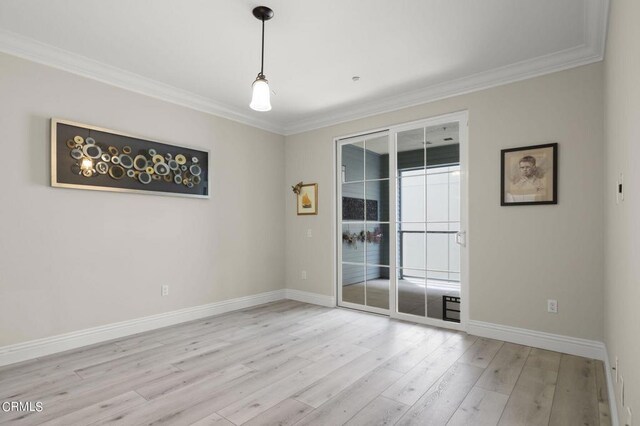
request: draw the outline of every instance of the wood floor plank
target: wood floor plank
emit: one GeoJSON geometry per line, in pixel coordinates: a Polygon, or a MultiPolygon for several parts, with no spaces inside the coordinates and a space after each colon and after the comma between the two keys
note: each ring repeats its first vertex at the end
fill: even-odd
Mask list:
{"type": "Polygon", "coordinates": [[[561,358],[556,389],[554,396],[549,425],[556,426],[571,424],[579,424],[585,426],[598,425],[600,422],[598,410],[598,401],[596,387],[595,361],[580,357],[562,354],[561,358]]]}
{"type": "Polygon", "coordinates": [[[357,358],[368,350],[354,346],[341,353],[316,363],[312,363],[294,374],[270,385],[216,412],[236,424],[241,424],[258,415],[318,380],[330,374],[338,368],[352,360],[357,358]]]}
{"type": "Polygon", "coordinates": [[[424,359],[438,348],[445,342],[456,334],[448,331],[438,331],[440,332],[433,333],[424,341],[418,344],[409,346],[396,356],[391,359],[385,364],[385,368],[387,368],[404,373],[408,372],[424,359]]]}
{"type": "Polygon", "coordinates": [[[489,391],[498,392],[509,395],[513,389],[525,363],[531,349],[532,348],[510,343],[505,343],[500,349],[491,362],[479,380],[477,386],[489,391]]]}
{"type": "Polygon", "coordinates": [[[409,408],[407,405],[394,401],[381,396],[373,400],[348,421],[345,425],[350,426],[392,425],[396,424],[396,423],[409,408]]]}
{"type": "Polygon", "coordinates": [[[508,396],[501,393],[489,391],[475,386],[469,393],[447,424],[450,426],[466,426],[470,425],[479,426],[495,426],[498,422],[500,417],[507,402],[508,396]]]}
{"type": "Polygon", "coordinates": [[[533,348],[530,353],[518,380],[511,394],[499,424],[503,426],[525,426],[548,425],[557,379],[561,356],[559,353],[533,348]]]}
{"type": "Polygon", "coordinates": [[[377,368],[390,358],[395,353],[387,351],[372,350],[366,353],[334,371],[329,375],[320,379],[302,390],[294,394],[293,397],[302,402],[316,408],[318,407],[364,376],[377,368]]]}
{"type": "Polygon", "coordinates": [[[455,363],[408,411],[397,424],[400,425],[445,425],[464,400],[484,370],[476,366],[464,363],[455,363]]]}
{"type": "Polygon", "coordinates": [[[314,408],[293,399],[285,399],[285,400],[245,423],[243,423],[243,426],[273,426],[271,425],[285,426],[292,425],[296,423],[311,412],[314,408]]]}
{"type": "Polygon", "coordinates": [[[408,405],[413,405],[457,360],[477,339],[476,337],[460,333],[448,340],[440,347],[429,355],[384,392],[383,396],[408,405]]]}
{"type": "Polygon", "coordinates": [[[378,397],[382,391],[399,378],[402,374],[391,370],[379,368],[361,379],[343,391],[309,414],[296,424],[297,426],[312,425],[341,425],[347,422],[374,399],[378,397]]]}
{"type": "Polygon", "coordinates": [[[234,426],[234,424],[215,413],[214,413],[196,422],[192,423],[191,422],[191,426],[234,426]]]}
{"type": "Polygon", "coordinates": [[[88,424],[116,414],[124,410],[144,404],[146,400],[135,392],[130,391],[110,399],[93,404],[68,414],[48,421],[41,424],[48,426],[58,425],[62,426],[88,424]]]}
{"type": "Polygon", "coordinates": [[[496,340],[483,338],[479,338],[469,350],[460,358],[459,362],[467,363],[482,368],[487,368],[490,363],[493,359],[504,343],[496,340]]]}

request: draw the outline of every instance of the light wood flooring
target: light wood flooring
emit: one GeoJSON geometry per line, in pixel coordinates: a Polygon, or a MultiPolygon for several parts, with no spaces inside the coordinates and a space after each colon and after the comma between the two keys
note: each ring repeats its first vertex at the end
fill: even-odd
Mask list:
{"type": "Polygon", "coordinates": [[[0,401],[42,401],[43,411],[30,413],[0,411],[0,423],[75,425],[104,424],[137,425],[163,424],[176,425],[395,425],[609,425],[609,410],[602,362],[434,328],[343,309],[332,309],[290,301],[280,302],[178,325],[35,360],[0,368],[0,401]]]}

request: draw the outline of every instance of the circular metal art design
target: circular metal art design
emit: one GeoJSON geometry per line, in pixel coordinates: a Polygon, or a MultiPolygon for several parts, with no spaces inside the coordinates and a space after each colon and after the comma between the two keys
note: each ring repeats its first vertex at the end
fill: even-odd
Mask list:
{"type": "Polygon", "coordinates": [[[187,169],[188,169],[186,165],[183,165],[180,167],[183,172],[187,171],[187,169]]]}
{"type": "Polygon", "coordinates": [[[134,163],[132,158],[129,155],[123,154],[119,156],[120,163],[124,168],[128,169],[132,168],[134,163]]]}
{"type": "Polygon", "coordinates": [[[109,169],[109,165],[105,162],[98,162],[95,167],[97,172],[102,175],[107,174],[107,173],[109,169]]]}
{"type": "Polygon", "coordinates": [[[168,153],[165,155],[165,159],[168,161],[172,159],[173,157],[171,153],[168,153]]]}
{"type": "Polygon", "coordinates": [[[109,176],[110,176],[114,179],[118,180],[122,178],[125,174],[125,172],[124,168],[118,165],[114,165],[116,166],[112,166],[109,170],[109,176]]]}
{"type": "Polygon", "coordinates": [[[72,139],[70,139],[66,141],[66,143],[67,147],[71,149],[75,148],[76,144],[74,140],[72,139]]]}
{"type": "Polygon", "coordinates": [[[101,157],[101,159],[105,162],[110,162],[111,158],[111,155],[107,153],[103,153],[101,157]]]}
{"type": "Polygon", "coordinates": [[[200,176],[197,176],[197,175],[192,178],[192,182],[196,185],[200,184],[201,180],[200,176]]]}
{"type": "Polygon", "coordinates": [[[175,156],[175,158],[176,162],[180,165],[182,165],[186,164],[186,160],[187,161],[185,156],[181,154],[179,154],[175,156]]]}
{"type": "Polygon", "coordinates": [[[113,164],[118,165],[120,164],[120,160],[119,156],[112,156],[111,161],[113,164]]]}
{"type": "Polygon", "coordinates": [[[152,179],[157,181],[162,179],[163,178],[159,175],[155,174],[153,176],[152,174],[152,179]]]}
{"type": "Polygon", "coordinates": [[[188,188],[193,188],[194,186],[193,182],[188,182],[187,185],[188,188]]]}
{"type": "Polygon", "coordinates": [[[83,144],[84,142],[84,138],[80,136],[75,136],[74,139],[75,143],[78,144],[83,144]]]}
{"type": "Polygon", "coordinates": [[[148,167],[147,166],[146,171],[149,174],[153,174],[154,172],[154,168],[152,167],[148,167]]]}
{"type": "Polygon", "coordinates": [[[76,149],[71,150],[70,154],[72,158],[73,158],[77,160],[82,158],[83,157],[83,153],[80,149],[74,148],[76,149]]]}
{"type": "Polygon", "coordinates": [[[131,154],[132,150],[130,146],[125,146],[122,148],[122,152],[125,154],[131,154]]]}
{"type": "Polygon", "coordinates": [[[130,170],[127,170],[127,176],[133,178],[136,176],[136,172],[132,169],[128,169],[130,170]]]}
{"type": "Polygon", "coordinates": [[[189,169],[190,173],[194,176],[199,176],[201,173],[201,169],[199,165],[194,164],[189,167],[189,169]]]}
{"type": "Polygon", "coordinates": [[[152,157],[156,155],[157,153],[158,152],[154,149],[149,149],[148,152],[148,154],[152,157]]]}
{"type": "Polygon", "coordinates": [[[176,184],[182,184],[182,176],[178,174],[176,174],[173,179],[176,184]]]}
{"type": "Polygon", "coordinates": [[[196,157],[192,157],[192,163],[197,164],[199,161],[200,160],[196,157]]]}
{"type": "Polygon", "coordinates": [[[85,177],[89,177],[93,176],[93,171],[90,169],[86,169],[82,171],[82,175],[85,177]]]}
{"type": "Polygon", "coordinates": [[[102,151],[100,147],[96,145],[92,144],[88,144],[83,147],[83,151],[85,155],[93,159],[97,159],[101,157],[102,151]]]}
{"type": "Polygon", "coordinates": [[[146,158],[142,155],[137,155],[134,160],[134,165],[135,169],[141,171],[145,170],[147,166],[147,162],[146,158]]]}
{"type": "Polygon", "coordinates": [[[145,184],[145,185],[150,183],[152,179],[151,176],[152,175],[147,174],[149,173],[143,172],[138,175],[138,179],[140,183],[145,184]]]}
{"type": "Polygon", "coordinates": [[[88,137],[85,139],[85,143],[90,145],[94,145],[96,143],[94,138],[90,137],[88,137]]]}
{"type": "Polygon", "coordinates": [[[119,153],[118,149],[117,148],[113,146],[109,146],[108,148],[108,152],[113,156],[117,156],[119,153]]]}
{"type": "Polygon", "coordinates": [[[161,155],[157,154],[152,157],[152,160],[154,164],[155,164],[164,162],[164,158],[161,155]]]}
{"type": "Polygon", "coordinates": [[[162,176],[169,174],[170,170],[166,163],[162,162],[155,164],[154,169],[155,173],[162,176]]]}
{"type": "Polygon", "coordinates": [[[163,178],[165,182],[172,182],[172,178],[170,174],[166,174],[168,175],[164,175],[163,178]]]}
{"type": "Polygon", "coordinates": [[[71,172],[74,174],[81,174],[81,170],[80,166],[76,163],[77,164],[73,164],[71,168],[71,172]]]}
{"type": "Polygon", "coordinates": [[[175,160],[172,159],[168,161],[167,164],[171,170],[175,170],[174,171],[179,169],[179,165],[178,164],[175,160]]]}

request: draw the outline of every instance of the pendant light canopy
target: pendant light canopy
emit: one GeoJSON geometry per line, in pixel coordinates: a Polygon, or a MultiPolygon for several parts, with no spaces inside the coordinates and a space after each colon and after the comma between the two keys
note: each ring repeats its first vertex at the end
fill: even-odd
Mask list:
{"type": "Polygon", "coordinates": [[[264,63],[264,22],[270,19],[274,16],[273,10],[265,6],[259,6],[253,9],[253,15],[258,19],[262,21],[262,43],[261,66],[261,70],[252,86],[253,92],[252,99],[250,105],[251,109],[258,111],[271,111],[270,94],[270,89],[266,78],[263,73],[264,63]]]}

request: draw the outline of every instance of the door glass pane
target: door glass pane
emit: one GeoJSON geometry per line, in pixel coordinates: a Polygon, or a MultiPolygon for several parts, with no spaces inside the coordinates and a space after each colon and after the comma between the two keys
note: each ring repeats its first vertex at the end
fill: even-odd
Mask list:
{"type": "Polygon", "coordinates": [[[342,228],[342,262],[358,263],[363,264],[365,263],[365,242],[366,236],[364,223],[343,223],[342,228]]]}
{"type": "Polygon", "coordinates": [[[389,309],[389,296],[390,282],[389,267],[374,267],[370,266],[367,267],[366,292],[366,305],[384,309],[389,309]]]}
{"type": "Polygon", "coordinates": [[[406,170],[421,170],[421,173],[424,173],[425,165],[425,137],[424,128],[418,128],[397,133],[396,147],[397,153],[397,168],[398,174],[406,170]]]}
{"type": "Polygon", "coordinates": [[[398,195],[397,216],[399,222],[425,222],[425,184],[426,180],[424,175],[415,175],[416,172],[406,172],[399,180],[397,193],[398,195]]]}
{"type": "Polygon", "coordinates": [[[342,221],[365,221],[365,205],[364,182],[359,182],[357,183],[348,183],[342,185],[342,221]]]}
{"type": "Polygon", "coordinates": [[[425,224],[410,224],[412,229],[406,230],[407,224],[398,224],[397,241],[397,267],[426,270],[426,249],[425,224]]]}
{"type": "Polygon", "coordinates": [[[367,221],[376,221],[389,222],[389,180],[380,180],[378,181],[370,181],[366,182],[366,187],[367,221]]]}
{"type": "Polygon", "coordinates": [[[425,293],[425,283],[424,271],[397,268],[397,296],[398,312],[408,314],[424,317],[426,304],[425,293]]]}
{"type": "Polygon", "coordinates": [[[341,166],[342,182],[360,181],[364,180],[364,142],[357,142],[355,143],[342,145],[341,152],[342,164],[341,166]]]}
{"type": "Polygon", "coordinates": [[[365,278],[365,265],[358,265],[342,264],[342,300],[346,302],[364,305],[365,299],[365,288],[364,284],[365,278]]]}
{"type": "Polygon", "coordinates": [[[365,237],[366,255],[366,263],[372,265],[389,265],[389,252],[390,248],[389,243],[389,224],[373,223],[367,222],[367,228],[365,237]]]}
{"type": "Polygon", "coordinates": [[[365,141],[365,152],[366,166],[365,177],[367,180],[384,178],[389,178],[389,163],[388,136],[386,135],[372,139],[370,139],[365,141]]]}

